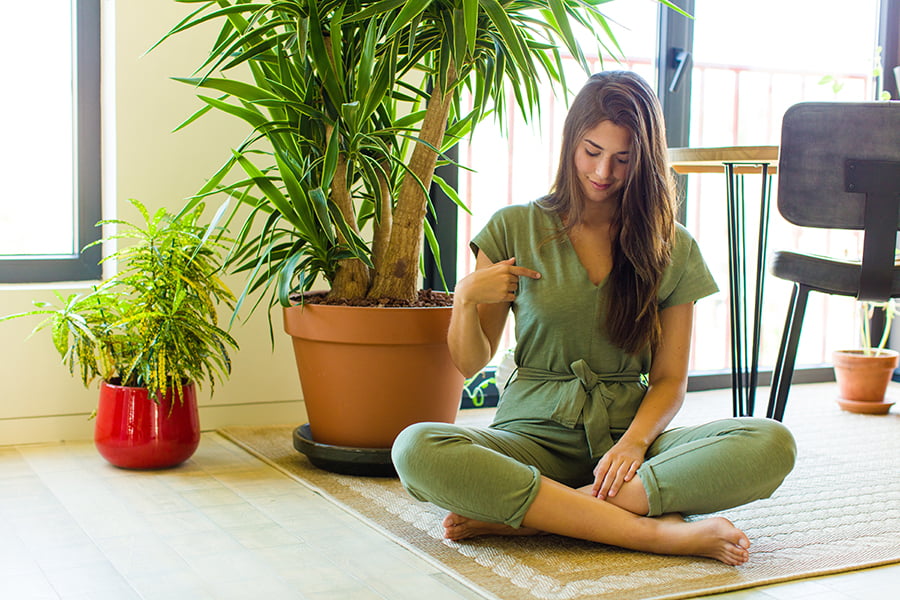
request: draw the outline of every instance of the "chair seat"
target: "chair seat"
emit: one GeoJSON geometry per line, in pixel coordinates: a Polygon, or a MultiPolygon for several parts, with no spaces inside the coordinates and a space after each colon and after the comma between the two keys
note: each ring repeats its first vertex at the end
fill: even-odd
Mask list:
{"type": "MultiPolygon", "coordinates": [[[[824,293],[856,297],[859,291],[860,265],[859,261],[844,261],[818,256],[785,251],[775,252],[771,266],[771,273],[779,278],[802,284],[824,293]]],[[[891,297],[900,297],[900,268],[895,266],[893,271],[891,297]]]]}

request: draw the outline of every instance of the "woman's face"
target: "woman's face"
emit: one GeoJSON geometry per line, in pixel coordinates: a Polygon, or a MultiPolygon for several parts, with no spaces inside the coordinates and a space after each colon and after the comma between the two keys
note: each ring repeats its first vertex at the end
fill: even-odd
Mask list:
{"type": "Polygon", "coordinates": [[[629,131],[623,127],[615,124],[611,121],[605,120],[585,132],[576,145],[574,161],[576,172],[583,189],[587,203],[602,203],[618,199],[625,182],[629,167],[631,135],[629,131]]]}

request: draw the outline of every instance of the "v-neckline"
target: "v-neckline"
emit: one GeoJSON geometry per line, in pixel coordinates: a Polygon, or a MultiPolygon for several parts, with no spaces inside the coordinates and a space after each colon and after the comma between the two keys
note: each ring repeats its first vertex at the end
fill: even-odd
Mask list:
{"type": "Polygon", "coordinates": [[[611,269],[596,283],[592,278],[590,272],[582,260],[573,242],[565,228],[560,215],[554,214],[558,226],[563,233],[563,236],[569,249],[574,256],[577,262],[582,275],[594,289],[598,289],[602,288],[608,279],[611,269]]]}

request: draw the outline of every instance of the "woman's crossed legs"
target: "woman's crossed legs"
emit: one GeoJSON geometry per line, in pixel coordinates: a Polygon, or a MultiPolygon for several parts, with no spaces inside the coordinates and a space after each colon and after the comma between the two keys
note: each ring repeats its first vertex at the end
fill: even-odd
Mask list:
{"type": "Polygon", "coordinates": [[[637,477],[624,485],[616,496],[601,501],[590,494],[591,484],[578,488],[557,481],[573,482],[577,472],[591,471],[590,462],[572,441],[570,430],[552,430],[549,436],[539,437],[493,429],[474,429],[442,424],[417,424],[403,432],[394,445],[394,461],[403,483],[413,496],[452,511],[444,521],[445,537],[456,540],[487,534],[526,535],[547,532],[655,553],[705,556],[735,566],[748,560],[749,538],[725,518],[718,517],[685,523],[678,512],[708,512],[711,495],[719,510],[771,494],[793,465],[793,440],[779,423],[757,420],[737,419],[664,433],[652,447],[637,477]],[[725,490],[751,473],[755,476],[739,490],[725,490]],[[768,475],[759,476],[759,460],[766,461],[768,475]],[[789,454],[783,461],[772,460],[771,453],[789,454]],[[702,473],[727,480],[707,482],[702,473]],[[789,466],[772,469],[773,462],[789,466]]]}

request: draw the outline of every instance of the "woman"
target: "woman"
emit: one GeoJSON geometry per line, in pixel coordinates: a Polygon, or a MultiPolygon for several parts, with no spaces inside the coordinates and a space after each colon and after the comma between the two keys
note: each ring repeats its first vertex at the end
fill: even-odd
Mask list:
{"type": "Polygon", "coordinates": [[[748,561],[750,541],[745,534],[723,517],[686,522],[680,514],[705,514],[770,496],[794,466],[794,439],[779,422],[742,417],[666,431],[685,395],[694,301],[718,290],[693,239],[674,219],[674,190],[667,162],[664,125],[657,97],[645,81],[631,72],[605,72],[592,76],[573,102],[565,122],[560,164],[552,193],[534,203],[501,209],[471,242],[478,266],[456,288],[448,339],[454,363],[467,378],[479,372],[495,353],[510,310],[516,315],[516,372],[507,386],[489,429],[429,423],[407,427],[394,444],[393,459],[403,485],[415,497],[452,511],[444,521],[445,537],[456,540],[484,534],[520,535],[549,532],[648,552],[705,556],[736,566],[748,561]]]}

